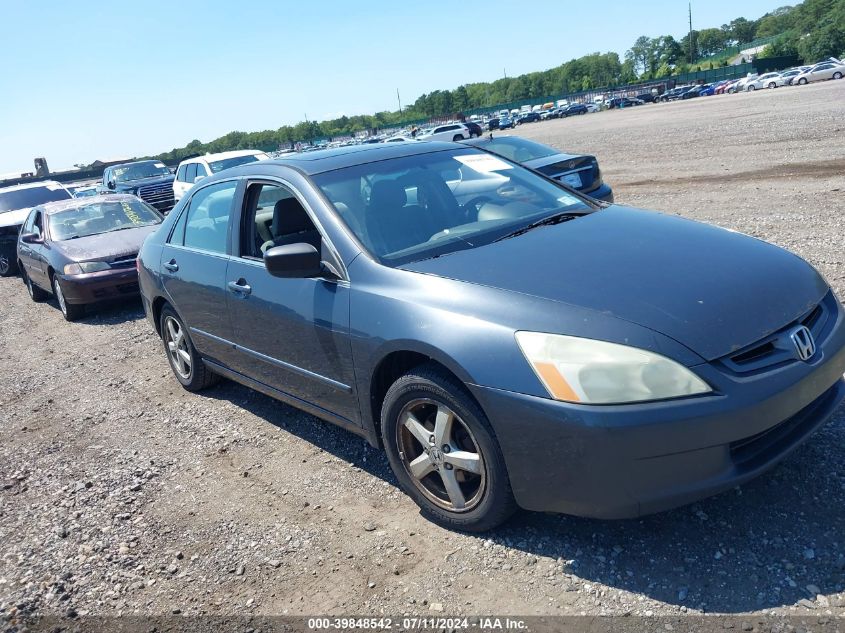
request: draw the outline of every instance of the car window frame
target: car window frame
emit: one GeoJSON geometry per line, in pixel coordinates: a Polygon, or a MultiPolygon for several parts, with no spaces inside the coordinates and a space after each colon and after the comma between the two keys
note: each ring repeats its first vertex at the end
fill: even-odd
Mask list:
{"type": "Polygon", "coordinates": [[[246,205],[250,199],[247,193],[252,185],[268,185],[284,187],[293,194],[308,215],[315,228],[319,233],[328,253],[333,261],[330,262],[341,275],[340,279],[329,277],[316,277],[312,278],[333,282],[349,283],[349,276],[347,268],[338,250],[333,243],[315,211],[298,187],[283,177],[262,175],[242,177],[242,189],[240,203],[237,210],[238,220],[231,227],[230,239],[232,248],[231,257],[243,262],[247,262],[266,269],[263,258],[259,259],[251,256],[246,256],[241,253],[243,242],[242,236],[244,228],[246,205]]]}
{"type": "Polygon", "coordinates": [[[232,245],[233,230],[232,223],[234,214],[243,205],[243,185],[245,178],[241,176],[236,176],[204,183],[191,191],[169,231],[164,246],[172,247],[191,252],[219,257],[232,257],[233,250],[232,245]],[[187,224],[187,217],[195,197],[207,188],[230,182],[235,182],[235,190],[232,200],[232,204],[227,225],[227,236],[223,253],[184,245],[185,228],[187,224]],[[177,243],[172,240],[179,226],[184,218],[181,243],[177,243]]]}
{"type": "Polygon", "coordinates": [[[185,177],[187,170],[187,163],[183,163],[178,166],[175,180],[181,182],[186,182],[185,177]]]}

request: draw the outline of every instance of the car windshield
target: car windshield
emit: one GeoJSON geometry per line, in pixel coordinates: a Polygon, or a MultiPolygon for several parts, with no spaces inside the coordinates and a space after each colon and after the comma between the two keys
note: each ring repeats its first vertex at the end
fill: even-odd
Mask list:
{"type": "Polygon", "coordinates": [[[412,261],[441,256],[455,251],[482,246],[545,218],[565,213],[583,214],[592,211],[593,207],[566,189],[525,168],[484,152],[469,148],[428,153],[354,166],[317,175],[312,177],[350,229],[375,257],[387,265],[396,266],[412,261]]]}
{"type": "Polygon", "coordinates": [[[114,201],[105,197],[80,206],[48,214],[51,238],[55,241],[62,241],[121,230],[157,224],[163,220],[153,208],[140,200],[126,200],[114,201]]]}
{"type": "Polygon", "coordinates": [[[71,198],[71,194],[59,185],[43,185],[45,186],[33,187],[4,191],[0,190],[0,213],[21,209],[26,209],[49,202],[64,200],[71,198]]]}
{"type": "Polygon", "coordinates": [[[259,155],[244,155],[220,160],[208,163],[212,173],[217,173],[226,169],[240,165],[255,162],[259,160],[259,155]]]}
{"type": "Polygon", "coordinates": [[[113,179],[117,182],[121,182],[137,180],[162,175],[169,175],[170,171],[163,163],[157,162],[143,162],[119,166],[112,168],[113,179]]]}

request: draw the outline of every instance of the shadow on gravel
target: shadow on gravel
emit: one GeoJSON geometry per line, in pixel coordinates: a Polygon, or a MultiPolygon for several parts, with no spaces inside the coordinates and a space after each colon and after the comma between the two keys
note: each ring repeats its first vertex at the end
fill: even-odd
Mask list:
{"type": "MultiPolygon", "coordinates": [[[[84,325],[96,326],[113,325],[138,320],[144,318],[144,311],[139,297],[123,299],[117,299],[93,305],[87,306],[85,315],[75,323],[84,325]]],[[[54,298],[50,298],[49,304],[58,311],[59,307],[54,298]]]]}
{"type": "MultiPolygon", "coordinates": [[[[585,583],[605,585],[632,593],[633,603],[639,594],[666,603],[709,612],[735,613],[797,604],[802,599],[815,601],[816,593],[828,594],[845,591],[845,450],[845,409],[840,408],[834,419],[777,468],[744,486],[683,508],[635,520],[603,521],[522,511],[502,528],[476,538],[535,555],[558,560],[552,582],[560,583],[562,590],[575,589],[568,580],[562,582],[561,570],[585,583]]],[[[385,481],[398,485],[382,453],[355,435],[230,381],[202,395],[230,402],[385,481]]],[[[809,615],[813,606],[823,613],[823,604],[804,602],[798,612],[809,615]]]]}

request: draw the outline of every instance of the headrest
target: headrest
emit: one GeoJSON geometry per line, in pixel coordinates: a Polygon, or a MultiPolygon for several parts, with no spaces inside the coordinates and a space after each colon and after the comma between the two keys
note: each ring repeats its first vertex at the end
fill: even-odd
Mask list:
{"type": "Polygon", "coordinates": [[[273,217],[271,230],[274,236],[279,236],[297,233],[314,229],[314,225],[312,221],[305,210],[297,199],[293,197],[289,197],[277,201],[274,207],[273,217]]]}
{"type": "Polygon", "coordinates": [[[224,218],[228,218],[230,212],[231,198],[224,196],[210,199],[208,210],[208,217],[211,219],[216,220],[224,218]]]}
{"type": "Polygon", "coordinates": [[[384,180],[373,183],[370,199],[370,206],[386,210],[404,207],[407,202],[407,196],[404,187],[395,180],[384,180]]]}

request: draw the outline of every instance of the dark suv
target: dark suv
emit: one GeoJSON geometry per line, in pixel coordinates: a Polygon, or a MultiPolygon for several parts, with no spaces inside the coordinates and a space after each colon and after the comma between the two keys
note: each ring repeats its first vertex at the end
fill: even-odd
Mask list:
{"type": "Polygon", "coordinates": [[[103,175],[102,182],[98,187],[99,193],[125,193],[132,194],[140,198],[164,214],[168,213],[175,204],[173,186],[174,176],[168,168],[162,162],[151,160],[114,165],[106,168],[103,175]]]}

